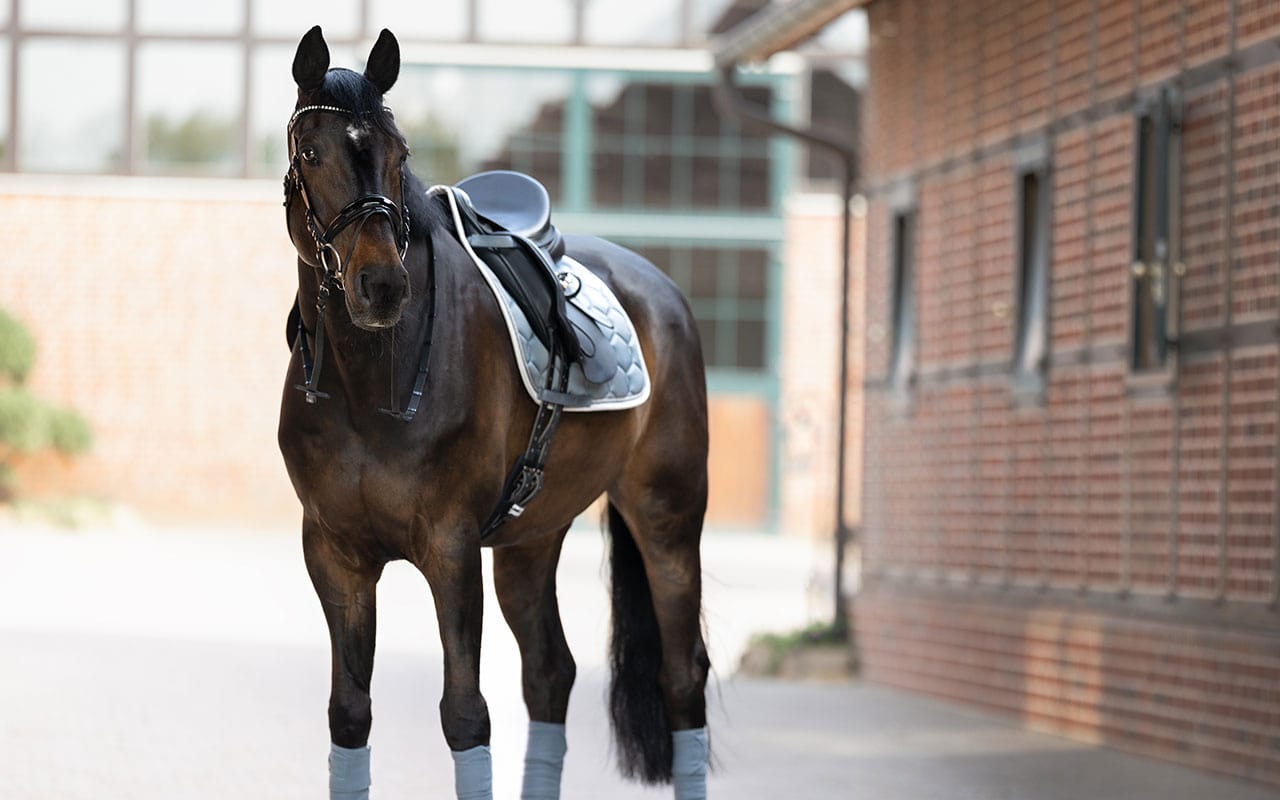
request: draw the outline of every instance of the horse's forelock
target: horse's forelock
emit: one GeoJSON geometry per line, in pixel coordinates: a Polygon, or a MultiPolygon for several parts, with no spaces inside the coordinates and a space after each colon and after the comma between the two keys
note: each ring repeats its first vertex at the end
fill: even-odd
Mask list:
{"type": "Polygon", "coordinates": [[[383,104],[383,96],[369,80],[360,74],[346,68],[335,68],[329,70],[314,102],[332,105],[351,111],[359,123],[371,125],[403,141],[403,136],[398,129],[390,112],[383,104]]]}

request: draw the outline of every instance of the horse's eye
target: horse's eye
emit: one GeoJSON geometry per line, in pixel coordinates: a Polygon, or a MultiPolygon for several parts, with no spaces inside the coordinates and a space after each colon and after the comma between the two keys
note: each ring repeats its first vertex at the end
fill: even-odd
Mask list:
{"type": "Polygon", "coordinates": [[[308,147],[301,150],[300,154],[303,161],[309,164],[314,164],[319,160],[315,150],[310,147],[308,147]]]}

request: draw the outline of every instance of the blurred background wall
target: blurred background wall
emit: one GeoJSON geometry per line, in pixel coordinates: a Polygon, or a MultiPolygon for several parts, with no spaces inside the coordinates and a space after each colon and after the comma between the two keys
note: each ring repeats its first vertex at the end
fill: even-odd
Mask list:
{"type": "MultiPolygon", "coordinates": [[[[275,449],[274,421],[288,356],[282,330],[295,270],[278,200],[285,161],[284,125],[295,101],[289,67],[298,37],[313,24],[322,24],[336,64],[357,68],[382,26],[398,34],[405,58],[400,80],[387,98],[415,153],[410,165],[429,182],[453,182],[479,169],[510,168],[532,172],[549,187],[562,230],[602,234],[647,255],[676,280],[694,304],[707,354],[712,413],[712,526],[779,530],[810,537],[830,536],[834,523],[835,363],[838,351],[838,204],[833,201],[835,167],[823,158],[719,116],[711,102],[710,37],[768,6],[763,0],[562,1],[534,4],[489,0],[413,3],[402,0],[210,0],[192,8],[154,0],[13,0],[0,5],[0,210],[4,215],[1,303],[35,330],[41,350],[32,388],[87,413],[98,435],[93,454],[72,463],[48,455],[21,467],[29,490],[91,492],[163,517],[292,519],[297,508],[275,449]]],[[[856,136],[865,26],[853,19],[789,58],[743,77],[750,101],[792,122],[817,121],[856,136]]]]}

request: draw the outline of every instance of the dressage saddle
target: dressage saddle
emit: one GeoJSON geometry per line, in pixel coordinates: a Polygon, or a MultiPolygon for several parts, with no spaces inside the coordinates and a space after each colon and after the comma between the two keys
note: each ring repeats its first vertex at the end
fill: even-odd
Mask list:
{"type": "Polygon", "coordinates": [[[567,362],[579,364],[589,382],[602,383],[612,379],[618,363],[608,343],[608,335],[592,317],[572,302],[579,288],[570,275],[562,279],[556,266],[565,253],[564,241],[551,221],[551,202],[547,191],[538,180],[519,172],[500,170],[476,174],[455,185],[462,193],[460,211],[468,243],[482,261],[488,266],[523,311],[535,335],[549,351],[558,351],[567,362]]]}

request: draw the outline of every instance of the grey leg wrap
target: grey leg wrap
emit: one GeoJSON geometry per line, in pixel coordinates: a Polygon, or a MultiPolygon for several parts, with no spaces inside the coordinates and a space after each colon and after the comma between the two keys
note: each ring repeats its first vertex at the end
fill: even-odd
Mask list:
{"type": "Polygon", "coordinates": [[[329,774],[330,800],[368,800],[371,782],[370,763],[370,748],[367,746],[350,750],[332,743],[329,758],[329,774]]]}
{"type": "Polygon", "coordinates": [[[521,800],[559,800],[562,769],[567,746],[564,724],[530,721],[525,759],[521,800]]]}
{"type": "Polygon", "coordinates": [[[672,774],[675,800],[707,800],[706,779],[709,749],[707,728],[702,728],[677,731],[672,733],[673,747],[672,774]]]}
{"type": "Polygon", "coordinates": [[[492,764],[489,746],[482,745],[463,751],[452,751],[455,768],[455,787],[457,800],[493,800],[492,787],[492,764]]]}

